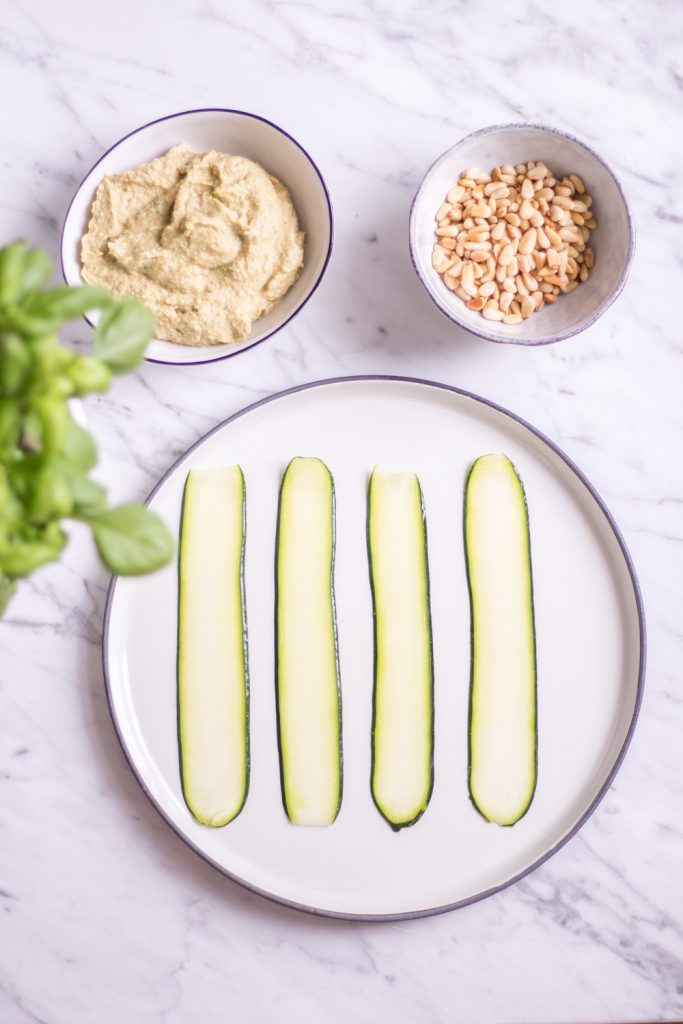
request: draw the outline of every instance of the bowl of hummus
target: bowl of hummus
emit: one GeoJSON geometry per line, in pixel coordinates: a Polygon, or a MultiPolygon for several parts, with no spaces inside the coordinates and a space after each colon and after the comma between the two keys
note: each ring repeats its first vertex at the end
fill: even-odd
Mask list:
{"type": "Polygon", "coordinates": [[[282,129],[257,115],[225,109],[188,111],[162,118],[131,132],[107,151],[87,174],[70,203],[63,226],[61,244],[62,271],[67,284],[105,284],[116,296],[134,295],[146,303],[156,316],[157,335],[147,350],[148,361],[191,364],[226,359],[267,339],[293,319],[315,291],[328,266],[333,240],[333,215],[328,191],[316,164],[302,146],[282,129]]]}

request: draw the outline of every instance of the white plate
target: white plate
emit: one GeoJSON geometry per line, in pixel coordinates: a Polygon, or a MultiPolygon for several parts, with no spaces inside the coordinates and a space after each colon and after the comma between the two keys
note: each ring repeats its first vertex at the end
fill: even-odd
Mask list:
{"type": "Polygon", "coordinates": [[[190,468],[241,463],[247,488],[246,586],[251,678],[251,785],[245,808],[236,820],[221,830],[196,824],[183,803],[178,768],[176,705],[177,568],[172,566],[150,577],[112,581],[105,622],[104,665],[111,710],[124,751],[143,788],[165,819],[197,852],[235,880],[282,903],[324,914],[362,918],[422,915],[454,907],[490,894],[540,864],[584,822],[610,784],[634,728],[642,687],[644,656],[644,622],[636,578],[625,546],[604,504],[576,467],[542,435],[501,408],[447,386],[396,378],[351,378],[305,386],[260,402],[226,421],[191,448],[163,478],[151,496],[151,506],[177,531],[185,476],[190,468]],[[509,454],[524,480],[530,513],[538,649],[539,775],[535,798],[528,814],[511,829],[485,823],[469,802],[467,784],[467,725],[470,621],[462,537],[463,482],[473,458],[492,450],[509,454]],[[320,455],[334,473],[337,501],[336,588],[343,706],[344,792],[340,816],[330,829],[310,829],[290,825],[281,805],[275,719],[273,636],[274,549],[278,487],[286,463],[295,455],[320,455]],[[395,834],[375,810],[370,793],[370,735],[373,670],[372,615],[365,536],[365,496],[373,464],[417,470],[423,487],[428,527],[435,666],[435,784],[431,803],[417,824],[395,834]]]}
{"type": "Polygon", "coordinates": [[[259,116],[236,110],[210,108],[183,112],[165,117],[138,128],[113,145],[90,170],[78,188],[67,211],[62,231],[61,256],[63,277],[69,285],[81,285],[80,242],[88,223],[91,205],[98,187],[105,176],[134,168],[161,155],[183,141],[198,152],[214,150],[245,156],[259,163],[285,184],[290,191],[305,238],[305,261],[300,277],[269,313],[257,320],[248,338],[236,343],[194,348],[155,338],[148,347],[146,357],[151,362],[192,364],[217,361],[237,354],[266,339],[280,329],[300,311],[319,285],[329,261],[333,242],[333,216],[329,195],[320,171],[306,150],[283,129],[259,116]]]}

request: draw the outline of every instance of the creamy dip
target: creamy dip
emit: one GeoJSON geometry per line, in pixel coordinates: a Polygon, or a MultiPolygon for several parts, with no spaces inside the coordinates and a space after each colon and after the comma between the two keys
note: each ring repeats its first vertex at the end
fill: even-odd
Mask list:
{"type": "Polygon", "coordinates": [[[304,237],[287,187],[252,160],[213,151],[199,154],[182,144],[137,169],[105,177],[96,191],[88,227],[81,244],[82,276],[87,282],[106,285],[116,296],[137,296],[157,317],[157,337],[186,345],[205,346],[238,341],[248,336],[254,321],[269,311],[297,279],[303,264],[304,237]]]}

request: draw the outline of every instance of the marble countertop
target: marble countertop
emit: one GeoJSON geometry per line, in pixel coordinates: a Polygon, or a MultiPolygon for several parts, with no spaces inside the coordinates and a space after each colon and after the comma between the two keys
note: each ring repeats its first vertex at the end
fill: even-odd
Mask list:
{"type": "MultiPolygon", "coordinates": [[[[201,0],[95,5],[79,0],[14,0],[0,12],[2,238],[23,236],[57,254],[60,223],[76,184],[101,152],[129,129],[158,116],[191,107],[225,105],[258,112],[282,125],[307,147],[327,177],[336,213],[336,247],[325,281],[301,315],[273,339],[226,363],[184,368],[148,365],[85,406],[100,447],[102,475],[116,500],[141,498],[176,457],[211,426],[245,404],[294,384],[341,374],[386,372],[438,379],[481,394],[528,418],[567,451],[600,490],[621,526],[640,575],[648,620],[650,653],[644,705],[632,747],[611,791],[580,834],[538,871],[494,898],[441,917],[379,926],[316,919],[270,904],[229,882],[187,849],[146,802],[118,747],[103,692],[100,646],[106,579],[87,538],[76,531],[64,559],[23,586],[0,629],[0,831],[0,1019],[7,1024],[96,1024],[351,1021],[361,1024],[529,1024],[683,1018],[683,704],[680,686],[683,523],[680,306],[683,197],[680,148],[683,89],[683,7],[673,2],[538,4],[427,2],[262,0],[240,5],[201,0]],[[567,129],[598,149],[619,173],[633,206],[639,238],[631,278],[621,298],[593,328],[567,343],[533,351],[492,345],[458,332],[435,310],[413,273],[407,250],[407,217],[411,198],[428,163],[465,133],[483,125],[512,120],[535,120],[567,129]]],[[[87,326],[74,325],[74,337],[87,341],[87,326]]]]}

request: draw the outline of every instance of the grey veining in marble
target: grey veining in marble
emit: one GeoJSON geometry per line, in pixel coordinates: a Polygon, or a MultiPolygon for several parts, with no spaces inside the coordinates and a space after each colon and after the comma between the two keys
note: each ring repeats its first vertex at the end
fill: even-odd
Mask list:
{"type": "MultiPolygon", "coordinates": [[[[100,662],[101,619],[107,581],[87,538],[76,529],[65,558],[24,585],[0,631],[0,1020],[5,1024],[196,1024],[217,1021],[466,1024],[672,1020],[683,1017],[683,663],[682,274],[683,7],[672,0],[564,4],[375,0],[260,0],[250,3],[186,0],[89,4],[82,0],[7,0],[0,10],[1,237],[24,236],[57,254],[59,227],[75,185],[103,150],[126,131],[159,115],[202,105],[230,106],[261,113],[285,127],[309,149],[326,176],[336,209],[337,244],[327,277],[312,301],[284,332],[232,361],[187,369],[148,365],[85,407],[101,448],[101,475],[117,500],[143,497],[170,462],[216,422],[256,398],[300,382],[343,373],[390,372],[443,380],[482,394],[525,416],[565,448],[601,491],[622,527],[639,571],[649,620],[650,660],[644,707],[633,745],[613,788],[581,834],[533,876],[490,900],[442,917],[381,927],[314,919],[270,905],[225,880],[184,847],[147,802],[123,761],[106,708],[100,662]],[[547,122],[581,136],[610,160],[630,195],[639,234],[631,279],[619,301],[592,330],[558,347],[530,351],[490,345],[458,332],[435,310],[414,276],[406,247],[409,201],[428,163],[462,135],[483,125],[517,119],[547,122]]],[[[87,341],[86,325],[75,325],[74,337],[87,341]]]]}

